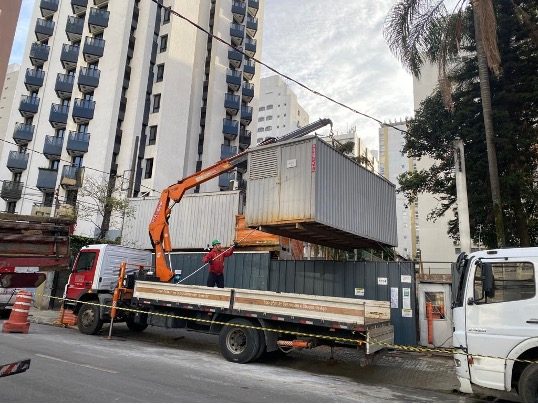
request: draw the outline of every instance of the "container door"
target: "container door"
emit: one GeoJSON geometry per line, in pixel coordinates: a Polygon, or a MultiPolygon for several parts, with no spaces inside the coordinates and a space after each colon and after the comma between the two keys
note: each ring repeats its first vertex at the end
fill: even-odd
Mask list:
{"type": "Polygon", "coordinates": [[[426,283],[419,283],[419,316],[420,344],[425,346],[430,345],[428,342],[428,332],[432,333],[431,338],[433,343],[432,345],[436,347],[452,347],[452,317],[450,307],[451,298],[450,291],[450,285],[446,284],[426,283]],[[428,331],[428,321],[426,307],[427,302],[432,304],[432,327],[428,331]]]}
{"type": "Polygon", "coordinates": [[[492,265],[494,290],[492,295],[483,297],[482,288],[482,268],[477,265],[471,268],[470,279],[474,281],[474,290],[472,285],[467,289],[468,295],[473,296],[474,304],[467,302],[466,311],[466,320],[468,353],[473,356],[473,363],[470,367],[471,381],[481,386],[495,389],[504,390],[505,386],[504,374],[506,361],[504,360],[512,349],[521,342],[538,334],[538,299],[536,295],[536,272],[537,264],[536,260],[512,258],[501,261],[493,261],[481,260],[492,265]]]}
{"type": "Polygon", "coordinates": [[[82,294],[91,289],[95,273],[97,261],[99,256],[100,250],[87,249],[81,251],[78,256],[74,265],[73,270],[69,278],[69,281],[66,290],[66,298],[77,300],[82,294]]]}

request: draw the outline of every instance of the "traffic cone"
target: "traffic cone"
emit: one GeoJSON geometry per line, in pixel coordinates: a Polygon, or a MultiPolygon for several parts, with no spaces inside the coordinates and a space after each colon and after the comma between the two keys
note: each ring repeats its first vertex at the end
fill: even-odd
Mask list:
{"type": "Polygon", "coordinates": [[[22,333],[27,334],[29,329],[30,324],[28,318],[30,308],[32,301],[32,293],[24,291],[19,291],[16,297],[15,303],[11,311],[8,321],[4,322],[2,330],[3,333],[22,333]]]}
{"type": "Polygon", "coordinates": [[[54,322],[55,325],[68,326],[75,326],[77,323],[77,317],[73,312],[72,310],[66,309],[65,310],[62,306],[58,319],[54,322]]]}

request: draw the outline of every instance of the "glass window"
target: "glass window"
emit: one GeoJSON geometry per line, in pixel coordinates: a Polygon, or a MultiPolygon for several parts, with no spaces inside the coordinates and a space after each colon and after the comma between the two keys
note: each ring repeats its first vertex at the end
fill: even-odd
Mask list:
{"type": "Polygon", "coordinates": [[[149,158],[151,159],[146,159],[145,166],[145,173],[144,178],[147,179],[152,177],[153,163],[153,158],[149,158]]]}
{"type": "Polygon", "coordinates": [[[258,120],[258,122],[262,122],[266,119],[263,117],[259,117],[258,120]]]}
{"type": "Polygon", "coordinates": [[[156,142],[157,130],[157,126],[150,126],[150,128],[148,140],[148,145],[154,145],[156,142]]]}
{"type": "Polygon", "coordinates": [[[53,205],[54,197],[54,193],[52,192],[48,192],[43,194],[43,206],[48,207],[52,207],[53,205]]]}
{"type": "Polygon", "coordinates": [[[266,128],[265,126],[265,131],[271,131],[272,130],[272,126],[267,126],[266,128]]]}
{"type": "Polygon", "coordinates": [[[164,64],[158,64],[157,67],[156,82],[160,82],[163,80],[164,74],[164,64]]]}
{"type": "Polygon", "coordinates": [[[268,104],[270,105],[267,105],[266,109],[268,110],[272,110],[273,109],[273,105],[272,104],[268,104]]]}
{"type": "Polygon", "coordinates": [[[170,8],[166,7],[164,8],[163,9],[163,25],[168,23],[170,20],[170,8]]]}
{"type": "Polygon", "coordinates": [[[259,107],[259,111],[265,111],[265,107],[263,106],[261,107],[259,107]]]}
{"type": "MultiPolygon", "coordinates": [[[[425,303],[432,303],[432,312],[434,320],[443,320],[446,318],[445,297],[444,292],[425,292],[425,303]]],[[[425,309],[425,319],[427,319],[427,313],[425,309]]]]}
{"type": "Polygon", "coordinates": [[[86,271],[92,269],[94,261],[96,257],[97,253],[95,252],[81,252],[78,257],[76,266],[73,272],[77,272],[86,271]]]}
{"type": "Polygon", "coordinates": [[[167,50],[168,36],[169,35],[162,35],[160,41],[160,53],[164,52],[167,50]]]}
{"type": "Polygon", "coordinates": [[[160,106],[161,94],[155,94],[154,97],[153,104],[153,108],[152,112],[154,113],[159,112],[160,108],[160,106]]]}
{"type": "Polygon", "coordinates": [[[258,128],[258,132],[264,132],[264,128],[262,127],[260,128],[258,128]]]}
{"type": "MultiPolygon", "coordinates": [[[[494,289],[492,297],[486,297],[479,303],[496,303],[523,300],[531,298],[535,296],[536,283],[535,280],[534,267],[532,263],[522,262],[505,262],[503,263],[492,263],[492,267],[494,282],[494,289]]],[[[474,282],[474,294],[476,300],[482,298],[482,270],[478,265],[476,268],[474,282]]]]}
{"type": "Polygon", "coordinates": [[[272,115],[268,115],[266,118],[266,120],[272,120],[273,118],[273,116],[272,115]]]}

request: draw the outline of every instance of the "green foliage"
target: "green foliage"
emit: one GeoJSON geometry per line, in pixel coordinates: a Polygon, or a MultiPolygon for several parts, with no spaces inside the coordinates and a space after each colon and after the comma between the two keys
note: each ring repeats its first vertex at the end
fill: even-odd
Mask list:
{"type": "MultiPolygon", "coordinates": [[[[496,135],[497,154],[507,241],[508,245],[522,246],[538,244],[538,102],[538,53],[528,25],[519,21],[514,12],[514,4],[510,1],[501,1],[497,3],[498,43],[501,54],[503,70],[499,77],[491,77],[493,119],[496,135]]],[[[415,158],[429,157],[435,159],[435,163],[430,170],[404,174],[400,178],[401,190],[412,202],[420,192],[431,192],[439,196],[440,204],[430,215],[436,218],[446,211],[455,207],[456,195],[453,173],[453,161],[452,142],[457,137],[464,139],[469,204],[472,236],[476,242],[478,238],[478,226],[482,225],[481,240],[487,246],[494,246],[496,241],[494,216],[491,208],[490,189],[480,94],[477,63],[473,56],[474,49],[471,44],[466,50],[468,56],[463,56],[451,74],[451,79],[455,87],[453,93],[454,109],[451,113],[445,109],[439,91],[424,101],[409,125],[404,152],[415,158]]],[[[449,233],[454,239],[458,237],[457,220],[450,223],[449,233]]],[[[530,15],[537,15],[538,5],[519,4],[528,9],[530,15]]]]}

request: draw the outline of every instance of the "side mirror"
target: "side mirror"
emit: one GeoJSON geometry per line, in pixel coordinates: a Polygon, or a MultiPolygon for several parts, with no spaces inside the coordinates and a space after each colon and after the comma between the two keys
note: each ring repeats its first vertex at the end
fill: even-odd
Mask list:
{"type": "Polygon", "coordinates": [[[495,289],[493,272],[491,263],[481,263],[482,275],[482,287],[485,297],[493,298],[495,294],[495,289]]]}

